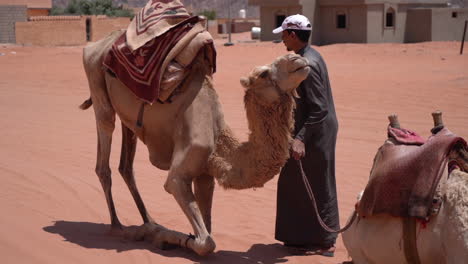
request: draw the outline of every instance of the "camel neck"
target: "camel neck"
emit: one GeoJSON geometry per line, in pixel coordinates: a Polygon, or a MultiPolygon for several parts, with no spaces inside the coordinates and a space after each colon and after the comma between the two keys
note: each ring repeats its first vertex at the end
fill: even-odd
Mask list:
{"type": "Polygon", "coordinates": [[[253,93],[246,93],[245,103],[250,132],[248,141],[240,143],[234,138],[229,130],[225,130],[218,139],[215,152],[211,157],[208,163],[208,173],[212,175],[217,179],[219,184],[225,188],[240,189],[263,187],[263,185],[277,175],[289,156],[289,143],[291,139],[290,131],[293,125],[293,117],[292,112],[294,101],[291,96],[285,95],[280,100],[278,104],[264,106],[260,103],[258,96],[253,93]]]}

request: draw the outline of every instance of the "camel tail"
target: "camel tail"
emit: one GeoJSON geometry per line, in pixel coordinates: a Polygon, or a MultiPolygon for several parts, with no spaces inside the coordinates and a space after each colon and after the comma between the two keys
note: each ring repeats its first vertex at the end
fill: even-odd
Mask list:
{"type": "Polygon", "coordinates": [[[92,100],[93,99],[89,98],[83,102],[79,107],[80,109],[85,110],[89,108],[92,104],[92,100]]]}

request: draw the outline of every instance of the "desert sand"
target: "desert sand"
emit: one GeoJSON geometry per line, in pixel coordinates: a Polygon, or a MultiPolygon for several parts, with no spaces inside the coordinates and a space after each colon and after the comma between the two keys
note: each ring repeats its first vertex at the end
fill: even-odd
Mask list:
{"type": "MultiPolygon", "coordinates": [[[[216,186],[213,208],[213,234],[217,245],[216,252],[206,257],[199,257],[193,252],[183,249],[163,251],[146,242],[129,241],[107,235],[110,219],[100,183],[94,172],[96,156],[96,138],[94,114],[92,110],[82,111],[77,106],[90,96],[81,60],[82,47],[27,47],[12,45],[0,45],[0,112],[2,123],[0,142],[0,215],[0,263],[7,263],[214,263],[257,264],[290,263],[342,263],[350,260],[339,237],[335,258],[319,256],[292,256],[274,238],[277,177],[267,183],[264,188],[239,191],[226,191],[216,186]]],[[[468,49],[464,55],[459,55],[460,42],[432,42],[412,44],[340,44],[317,47],[327,62],[340,125],[337,146],[337,184],[341,224],[343,225],[353,209],[357,193],[365,187],[374,155],[386,137],[387,115],[397,113],[402,126],[428,138],[432,124],[431,111],[442,110],[445,126],[462,137],[468,138],[468,49]]],[[[214,83],[222,104],[226,119],[238,137],[246,140],[248,131],[243,103],[243,90],[238,80],[256,66],[269,63],[275,58],[286,53],[284,45],[270,42],[250,42],[248,34],[233,34],[234,46],[224,47],[225,39],[216,39],[218,72],[214,76],[214,83]]],[[[150,164],[145,146],[139,142],[135,162],[136,181],[150,213],[157,222],[167,227],[187,233],[192,232],[190,225],[172,196],[164,191],[163,186],[167,172],[156,169],[150,164]]],[[[120,220],[126,225],[141,225],[141,219],[131,196],[117,169],[120,150],[120,126],[117,122],[111,159],[111,168],[113,172],[113,194],[120,220]]]]}

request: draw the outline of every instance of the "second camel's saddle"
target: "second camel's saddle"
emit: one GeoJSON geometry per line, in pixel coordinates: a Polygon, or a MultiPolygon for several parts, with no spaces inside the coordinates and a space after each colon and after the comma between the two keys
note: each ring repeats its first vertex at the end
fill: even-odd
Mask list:
{"type": "Polygon", "coordinates": [[[426,219],[429,215],[436,189],[447,166],[449,152],[456,146],[466,149],[466,141],[445,128],[428,138],[426,142],[414,133],[407,130],[401,130],[389,127],[389,139],[379,149],[375,157],[369,181],[366,187],[362,198],[357,208],[358,213],[363,217],[383,213],[399,217],[414,217],[426,219]]]}

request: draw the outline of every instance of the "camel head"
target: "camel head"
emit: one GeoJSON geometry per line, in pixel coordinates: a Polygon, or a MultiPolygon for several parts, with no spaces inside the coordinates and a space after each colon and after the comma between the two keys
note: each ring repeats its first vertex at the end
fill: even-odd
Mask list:
{"type": "Polygon", "coordinates": [[[293,54],[288,54],[275,59],[270,65],[260,66],[253,69],[248,77],[243,77],[240,81],[243,87],[245,87],[247,91],[251,91],[262,97],[268,105],[269,104],[275,102],[284,94],[289,94],[296,95],[295,90],[303,80],[305,80],[310,71],[307,59],[299,55],[293,54]]]}

